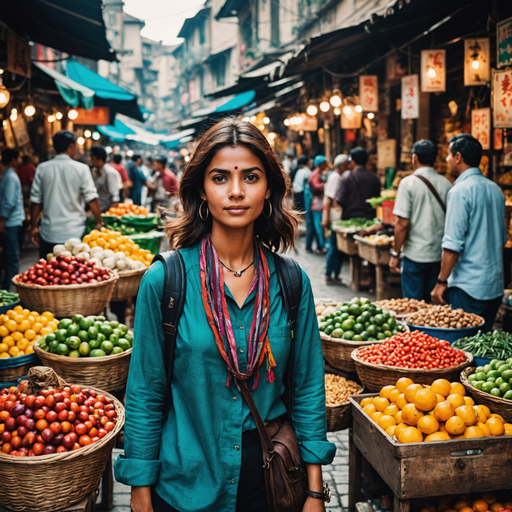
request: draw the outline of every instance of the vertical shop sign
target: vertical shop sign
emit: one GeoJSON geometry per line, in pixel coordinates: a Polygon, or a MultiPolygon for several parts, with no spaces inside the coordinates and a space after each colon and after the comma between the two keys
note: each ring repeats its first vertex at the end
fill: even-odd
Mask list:
{"type": "Polygon", "coordinates": [[[493,123],[495,128],[512,128],[512,70],[500,71],[493,70],[493,78],[492,82],[493,86],[493,123]]]}
{"type": "Polygon", "coordinates": [[[446,54],[445,50],[432,49],[434,50],[421,50],[421,92],[444,92],[446,89],[446,54]]]}
{"type": "Polygon", "coordinates": [[[419,98],[418,75],[409,75],[402,78],[402,96],[401,103],[402,119],[415,119],[419,117],[419,98]]]}
{"type": "Polygon", "coordinates": [[[490,108],[482,108],[478,109],[472,110],[471,115],[472,135],[481,143],[482,149],[486,150],[490,149],[491,129],[491,121],[490,117],[491,115],[490,108]]]}
{"type": "Polygon", "coordinates": [[[378,112],[378,77],[375,75],[363,75],[359,77],[359,91],[360,103],[362,107],[364,112],[378,112]]]}
{"type": "Polygon", "coordinates": [[[9,32],[6,39],[7,47],[7,69],[13,73],[30,78],[31,72],[30,47],[28,43],[18,38],[9,32]]]}
{"type": "Polygon", "coordinates": [[[489,38],[480,38],[478,39],[468,39],[464,41],[465,46],[464,71],[464,85],[469,86],[482,85],[490,81],[490,55],[489,38]]]}
{"type": "Polygon", "coordinates": [[[493,131],[494,132],[493,143],[493,147],[495,150],[499,150],[503,149],[503,131],[504,130],[495,128],[493,131]]]}
{"type": "Polygon", "coordinates": [[[512,18],[509,18],[497,24],[497,67],[499,68],[512,65],[512,18]]]}
{"type": "Polygon", "coordinates": [[[301,124],[295,127],[294,127],[297,131],[301,130],[306,131],[317,131],[318,127],[318,123],[317,118],[316,116],[311,116],[306,113],[301,113],[300,116],[303,120],[301,124]]]}

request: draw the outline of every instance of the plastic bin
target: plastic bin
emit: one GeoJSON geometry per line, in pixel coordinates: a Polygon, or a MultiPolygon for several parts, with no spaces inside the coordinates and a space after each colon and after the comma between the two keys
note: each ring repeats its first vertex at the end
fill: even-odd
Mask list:
{"type": "Polygon", "coordinates": [[[160,250],[160,245],[162,238],[166,235],[162,232],[158,231],[153,231],[143,234],[133,235],[127,236],[140,246],[139,247],[143,249],[150,250],[152,254],[158,254],[160,250]]]}
{"type": "Polygon", "coordinates": [[[384,224],[387,224],[394,225],[396,221],[396,217],[393,213],[393,211],[395,204],[395,200],[387,200],[382,202],[382,219],[384,224]]]}
{"type": "Polygon", "coordinates": [[[407,324],[411,331],[417,330],[425,333],[430,336],[435,337],[439,339],[449,341],[451,345],[456,341],[462,338],[474,336],[479,330],[481,330],[484,324],[478,326],[462,329],[448,329],[438,328],[423,326],[418,326],[411,324],[407,323],[407,324]]]}

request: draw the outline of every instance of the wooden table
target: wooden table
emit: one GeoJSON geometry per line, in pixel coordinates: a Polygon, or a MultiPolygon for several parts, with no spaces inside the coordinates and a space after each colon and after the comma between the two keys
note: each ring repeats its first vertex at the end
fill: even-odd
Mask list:
{"type": "Polygon", "coordinates": [[[355,504],[363,499],[362,475],[364,464],[369,463],[391,490],[394,496],[394,512],[409,512],[411,499],[466,493],[488,492],[512,489],[512,479],[510,475],[512,464],[512,436],[506,436],[425,443],[402,444],[393,440],[365,414],[359,404],[363,398],[377,396],[375,393],[350,397],[353,416],[353,425],[350,437],[349,456],[349,512],[355,512],[355,504]]]}
{"type": "Polygon", "coordinates": [[[361,280],[361,258],[359,257],[358,248],[354,239],[354,234],[343,231],[336,231],[337,239],[337,246],[338,250],[349,256],[350,266],[350,287],[352,291],[359,292],[362,285],[361,280]]]}

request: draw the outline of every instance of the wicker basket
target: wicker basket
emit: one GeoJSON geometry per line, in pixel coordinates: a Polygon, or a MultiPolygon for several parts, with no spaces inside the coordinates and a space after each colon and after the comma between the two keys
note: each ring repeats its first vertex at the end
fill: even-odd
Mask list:
{"type": "Polygon", "coordinates": [[[106,356],[104,357],[85,357],[75,358],[59,355],[44,351],[40,349],[37,342],[33,344],[35,352],[45,366],[53,368],[60,377],[69,382],[73,382],[82,386],[89,387],[94,384],[105,391],[114,392],[122,390],[126,385],[131,357],[132,349],[127,350],[120,354],[106,356]]]}
{"type": "MultiPolygon", "coordinates": [[[[345,429],[350,428],[352,424],[352,411],[350,402],[338,405],[326,405],[327,432],[333,432],[345,429]]],[[[362,387],[357,394],[363,393],[364,389],[362,387]]]]}
{"type": "Polygon", "coordinates": [[[17,288],[21,301],[26,308],[37,311],[51,311],[56,318],[70,317],[78,313],[86,316],[99,314],[107,307],[119,277],[115,272],[109,271],[110,280],[89,284],[58,286],[49,286],[29,285],[17,281],[18,275],[11,280],[17,288]]]}
{"type": "Polygon", "coordinates": [[[113,302],[125,301],[137,294],[142,278],[147,268],[118,272],[119,279],[117,281],[110,301],[113,302]]]}
{"type": "Polygon", "coordinates": [[[364,361],[358,357],[357,353],[365,347],[362,347],[352,352],[352,357],[355,362],[357,373],[362,383],[368,391],[379,392],[385,385],[394,385],[399,378],[404,377],[410,377],[415,383],[429,385],[437,379],[443,378],[450,381],[458,379],[460,372],[473,362],[473,355],[468,352],[464,352],[466,356],[466,361],[460,365],[448,368],[438,369],[428,369],[428,370],[409,368],[401,368],[369,363],[364,361]]]}
{"type": "Polygon", "coordinates": [[[26,376],[30,368],[37,365],[37,358],[36,354],[26,354],[28,355],[19,356],[14,358],[0,359],[0,383],[9,383],[17,381],[20,378],[26,376]]]}
{"type": "Polygon", "coordinates": [[[14,511],[35,512],[52,512],[63,509],[78,502],[91,493],[96,491],[109,456],[114,446],[117,435],[123,427],[124,421],[124,409],[122,405],[116,398],[101,390],[90,387],[95,391],[103,394],[113,400],[117,414],[117,424],[111,433],[95,443],[77,450],[59,454],[46,455],[35,457],[14,457],[0,452],[0,503],[7,508],[14,511]]]}
{"type": "Polygon", "coordinates": [[[466,368],[461,374],[461,382],[472,396],[476,404],[482,404],[488,406],[491,410],[492,413],[500,414],[508,423],[512,423],[512,401],[504,399],[500,397],[496,397],[473,387],[468,380],[468,378],[475,370],[474,366],[470,368],[466,368]]]}

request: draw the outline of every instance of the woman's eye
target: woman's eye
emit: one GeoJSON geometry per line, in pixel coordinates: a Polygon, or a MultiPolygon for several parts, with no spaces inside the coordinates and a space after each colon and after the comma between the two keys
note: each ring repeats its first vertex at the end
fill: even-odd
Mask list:
{"type": "Polygon", "coordinates": [[[250,182],[254,182],[258,180],[260,178],[255,174],[250,174],[246,176],[246,180],[250,182]]]}
{"type": "Polygon", "coordinates": [[[219,183],[220,183],[226,180],[225,176],[221,175],[217,175],[213,177],[213,181],[219,183]]]}

